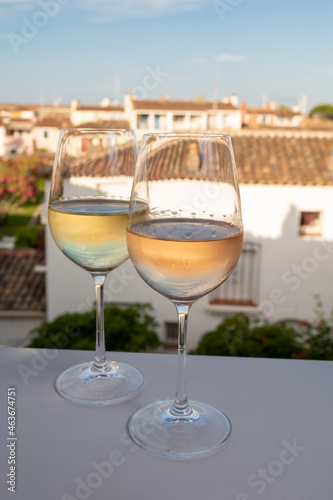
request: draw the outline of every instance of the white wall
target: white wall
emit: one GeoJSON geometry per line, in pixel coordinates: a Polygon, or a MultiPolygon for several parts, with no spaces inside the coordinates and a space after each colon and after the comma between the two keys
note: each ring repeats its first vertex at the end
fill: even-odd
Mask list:
{"type": "MultiPolygon", "coordinates": [[[[331,285],[333,281],[333,226],[331,222],[333,216],[332,187],[273,186],[255,185],[241,185],[241,192],[245,234],[245,239],[262,244],[259,307],[255,312],[265,315],[269,321],[273,322],[285,319],[311,319],[316,302],[314,298],[315,294],[319,294],[328,314],[333,304],[331,285]],[[299,237],[299,212],[303,211],[323,211],[323,230],[322,237],[299,237]]],[[[67,311],[82,311],[94,308],[93,282],[89,274],[68,260],[55,245],[47,230],[47,260],[48,264],[47,287],[48,319],[51,320],[67,311]]],[[[175,308],[169,301],[150,288],[137,274],[129,260],[108,276],[105,288],[106,301],[120,303],[149,302],[153,304],[156,317],[160,324],[159,334],[164,338],[164,321],[176,321],[175,308]]],[[[194,348],[202,334],[216,327],[226,313],[225,308],[215,308],[214,312],[208,309],[209,295],[195,303],[190,313],[188,343],[189,349],[194,348]]]]}
{"type": "Polygon", "coordinates": [[[333,216],[332,196],[333,192],[333,187],[242,185],[241,191],[245,238],[262,244],[261,278],[260,283],[260,309],[270,321],[277,321],[290,318],[301,319],[311,319],[316,302],[314,296],[319,293],[328,314],[333,306],[333,297],[331,293],[331,285],[333,277],[333,226],[330,222],[333,216]],[[299,225],[300,211],[323,211],[322,237],[309,237],[299,236],[299,225]]]}
{"type": "Polygon", "coordinates": [[[57,147],[59,137],[60,129],[53,127],[42,127],[38,126],[33,128],[32,133],[32,138],[35,143],[35,149],[44,149],[50,152],[55,152],[57,147]],[[47,132],[48,137],[44,137],[44,132],[47,132]]]}

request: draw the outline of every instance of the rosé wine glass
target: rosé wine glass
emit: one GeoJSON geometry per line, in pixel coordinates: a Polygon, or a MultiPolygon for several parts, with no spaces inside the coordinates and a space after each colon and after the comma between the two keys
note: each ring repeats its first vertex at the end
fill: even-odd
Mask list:
{"type": "Polygon", "coordinates": [[[174,303],[178,318],[178,373],[175,400],[155,402],[137,411],[132,417],[129,424],[130,435],[137,444],[152,452],[176,458],[199,456],[216,451],[229,440],[231,433],[231,424],[227,416],[219,410],[207,404],[188,400],[186,385],[186,341],[188,314],[193,303],[213,290],[226,280],[236,265],[242,250],[243,232],[240,197],[233,151],[230,137],[226,135],[210,134],[145,134],[142,141],[134,178],[127,227],[127,244],[131,261],[139,274],[148,285],[174,303]]]}

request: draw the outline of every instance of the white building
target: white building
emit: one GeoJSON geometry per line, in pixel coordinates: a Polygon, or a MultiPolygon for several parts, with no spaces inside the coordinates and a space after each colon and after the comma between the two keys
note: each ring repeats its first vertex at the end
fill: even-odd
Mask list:
{"type": "Polygon", "coordinates": [[[126,119],[124,106],[116,104],[112,104],[108,99],[104,99],[99,105],[82,105],[78,100],[73,100],[71,104],[70,116],[70,120],[73,126],[79,126],[88,123],[102,121],[102,122],[119,121],[126,119]]]}
{"type": "Polygon", "coordinates": [[[294,127],[300,127],[304,122],[306,117],[299,110],[276,107],[274,103],[270,103],[263,108],[248,108],[246,104],[241,104],[240,109],[243,115],[243,125],[253,127],[281,127],[285,128],[294,127]]]}
{"type": "Polygon", "coordinates": [[[33,126],[33,120],[29,118],[3,118],[2,123],[5,128],[5,132],[3,136],[3,142],[1,147],[4,156],[18,154],[33,154],[33,143],[31,133],[33,126]]]}
{"type": "Polygon", "coordinates": [[[73,100],[70,107],[63,106],[13,105],[0,105],[0,117],[5,131],[0,132],[0,156],[18,154],[30,154],[37,150],[43,150],[54,153],[56,149],[60,129],[70,127],[129,128],[136,130],[139,141],[143,134],[149,132],[170,132],[174,131],[199,132],[210,130],[228,132],[241,130],[242,124],[242,113],[238,108],[238,98],[234,95],[217,102],[206,101],[202,98],[190,100],[170,100],[166,97],[156,100],[136,99],[132,95],[126,94],[124,105],[113,103],[107,98],[103,99],[99,105],[83,105],[77,100],[73,100]]]}
{"type": "Polygon", "coordinates": [[[59,137],[59,133],[61,128],[65,128],[71,126],[68,120],[61,119],[55,118],[43,118],[36,121],[32,130],[31,135],[35,151],[40,150],[55,153],[56,151],[59,137]]]}
{"type": "MultiPolygon", "coordinates": [[[[232,137],[239,177],[244,221],[245,237],[242,256],[234,272],[220,288],[200,300],[192,307],[190,315],[188,344],[190,349],[195,347],[201,335],[215,328],[225,316],[239,311],[267,318],[270,322],[312,320],[316,303],[315,294],[319,295],[328,315],[333,305],[331,286],[333,279],[333,180],[331,162],[333,147],[333,134],[268,134],[264,135],[240,133],[232,137]]],[[[47,313],[49,321],[68,311],[77,312],[94,308],[94,297],[93,282],[89,274],[68,260],[55,245],[49,232],[47,232],[47,313]]],[[[160,325],[159,336],[168,344],[175,342],[176,313],[173,305],[143,282],[134,269],[132,263],[128,261],[109,275],[105,288],[105,302],[124,304],[151,302],[160,325]]]]}
{"type": "Polygon", "coordinates": [[[132,128],[136,130],[139,137],[148,132],[170,132],[183,131],[200,132],[209,130],[228,131],[236,131],[241,129],[242,125],[242,115],[240,110],[238,110],[230,100],[226,100],[213,102],[202,99],[187,100],[170,100],[166,97],[159,100],[136,99],[128,93],[125,97],[125,108],[128,119],[132,128]]]}

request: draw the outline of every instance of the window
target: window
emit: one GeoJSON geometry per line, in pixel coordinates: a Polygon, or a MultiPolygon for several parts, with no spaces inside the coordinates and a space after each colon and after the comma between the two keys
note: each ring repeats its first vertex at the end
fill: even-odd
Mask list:
{"type": "Polygon", "coordinates": [[[168,344],[177,345],[178,343],[178,323],[176,322],[165,322],[165,343],[168,344]]]}
{"type": "Polygon", "coordinates": [[[148,115],[144,114],[137,116],[137,127],[140,129],[148,128],[148,115]]]}
{"type": "Polygon", "coordinates": [[[321,221],[322,217],[322,213],[318,211],[316,212],[301,212],[300,217],[300,226],[299,235],[304,236],[321,236],[322,232],[322,225],[321,221]]]}
{"type": "Polygon", "coordinates": [[[46,130],[44,130],[44,138],[48,138],[48,131],[46,130]]]}
{"type": "Polygon", "coordinates": [[[222,305],[257,306],[259,301],[259,289],[260,267],[260,253],[261,247],[259,244],[251,242],[244,242],[242,252],[238,263],[233,272],[223,284],[211,293],[211,297],[210,304],[222,305]]]}
{"type": "Polygon", "coordinates": [[[185,115],[174,115],[173,118],[173,126],[174,130],[181,130],[184,128],[185,124],[185,115]]]}
{"type": "Polygon", "coordinates": [[[82,153],[86,153],[87,152],[91,142],[90,139],[86,138],[82,138],[81,147],[81,151],[82,153]]]}
{"type": "Polygon", "coordinates": [[[167,116],[165,115],[156,114],[154,117],[154,128],[158,130],[166,130],[167,128],[167,116]]]}
{"type": "Polygon", "coordinates": [[[154,120],[155,129],[160,129],[160,120],[161,116],[159,115],[155,115],[154,120]]]}
{"type": "Polygon", "coordinates": [[[197,130],[201,128],[202,117],[199,115],[191,115],[190,118],[191,128],[195,130],[197,130]]]}

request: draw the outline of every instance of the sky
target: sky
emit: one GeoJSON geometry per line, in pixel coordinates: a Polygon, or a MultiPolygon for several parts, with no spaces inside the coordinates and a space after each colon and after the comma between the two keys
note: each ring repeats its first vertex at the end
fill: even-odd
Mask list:
{"type": "Polygon", "coordinates": [[[83,104],[98,104],[105,97],[122,102],[127,91],[141,98],[156,99],[167,93],[170,99],[191,99],[199,95],[208,100],[221,99],[234,93],[251,107],[257,107],[268,101],[273,101],[280,105],[291,106],[302,98],[308,110],[320,103],[333,103],[333,4],[331,0],[197,0],[0,0],[0,102],[42,104],[58,103],[69,104],[75,98],[83,104]]]}

